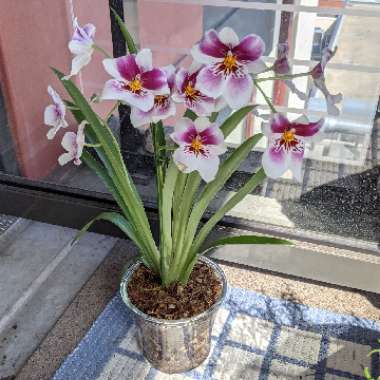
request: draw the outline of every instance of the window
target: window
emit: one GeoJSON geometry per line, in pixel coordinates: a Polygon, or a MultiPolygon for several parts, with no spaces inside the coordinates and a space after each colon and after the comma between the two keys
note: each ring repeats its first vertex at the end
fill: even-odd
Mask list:
{"type": "MultiPolygon", "coordinates": [[[[253,32],[261,35],[266,44],[265,58],[268,64],[275,60],[278,42],[289,42],[294,73],[306,72],[319,61],[323,47],[337,45],[339,49],[327,69],[327,83],[332,93],[342,92],[344,96],[339,117],[327,116],[324,98],[312,89],[312,83],[303,77],[293,81],[299,90],[309,95],[307,101],[300,99],[280,81],[265,86],[265,90],[273,99],[277,109],[293,119],[304,113],[311,119],[326,117],[323,138],[307,146],[307,158],[304,162],[302,183],[296,183],[286,174],[278,181],[268,180],[233,211],[226,221],[235,225],[252,227],[324,242],[335,241],[347,246],[378,252],[380,208],[379,157],[380,130],[376,122],[380,77],[380,59],[377,53],[380,11],[380,1],[299,0],[245,1],[231,0],[111,0],[111,4],[120,11],[123,4],[126,23],[140,46],[152,48],[156,65],[188,65],[190,48],[210,28],[220,29],[224,26],[232,26],[240,36],[253,32]]],[[[104,187],[94,174],[84,167],[58,167],[56,159],[60,152],[59,139],[52,144],[45,139],[47,129],[42,122],[42,112],[49,99],[45,89],[50,82],[58,86],[49,71],[49,65],[68,70],[71,58],[65,47],[71,33],[71,23],[74,13],[83,22],[92,22],[97,25],[97,40],[101,46],[120,55],[124,50],[117,27],[113,25],[113,46],[107,1],[101,1],[91,12],[86,1],[67,0],[63,2],[50,2],[42,8],[42,2],[29,2],[18,5],[13,2],[7,15],[1,15],[0,61],[0,165],[2,182],[45,191],[40,207],[52,192],[76,197],[76,202],[103,202],[104,207],[114,207],[104,187]],[[12,22],[21,15],[27,21],[22,25],[12,22]],[[53,31],[58,31],[53,45],[51,40],[53,31]],[[48,16],[39,18],[41,10],[48,16]]],[[[144,194],[145,201],[154,209],[154,185],[149,148],[149,135],[142,136],[130,126],[126,107],[118,117],[111,120],[115,133],[120,139],[127,164],[144,194]]],[[[216,201],[214,207],[218,207],[229,194],[240,186],[259,166],[265,144],[264,140],[253,152],[216,201]]],[[[98,54],[81,76],[79,82],[89,96],[100,91],[107,76],[100,65],[102,57],[98,54]]],[[[261,130],[263,117],[250,115],[227,141],[232,149],[245,138],[261,130]]],[[[87,216],[97,212],[99,205],[91,203],[82,209],[78,224],[87,216]]],[[[251,100],[258,104],[258,113],[263,116],[269,111],[260,93],[251,100]]],[[[70,224],[72,217],[67,212],[57,223],[70,224]]],[[[111,107],[106,102],[95,106],[105,114],[111,107]]],[[[222,121],[232,110],[225,110],[218,118],[222,121]]],[[[11,206],[3,203],[3,211],[10,212],[11,206]]]]}

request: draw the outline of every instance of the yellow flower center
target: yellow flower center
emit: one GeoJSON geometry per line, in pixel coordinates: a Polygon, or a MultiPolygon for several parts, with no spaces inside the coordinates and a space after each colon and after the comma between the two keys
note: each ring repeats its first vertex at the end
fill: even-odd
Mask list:
{"type": "Polygon", "coordinates": [[[162,95],[157,95],[154,97],[154,101],[156,105],[161,105],[165,104],[167,97],[168,96],[162,95]]]}
{"type": "Polygon", "coordinates": [[[203,144],[201,140],[200,136],[196,136],[195,139],[193,139],[191,143],[191,147],[197,156],[203,149],[203,144]]]}
{"type": "Polygon", "coordinates": [[[134,78],[129,84],[130,90],[133,92],[137,92],[141,90],[142,89],[142,85],[141,81],[137,78],[134,78]]]}
{"type": "Polygon", "coordinates": [[[287,130],[283,133],[282,138],[285,143],[290,143],[296,140],[295,135],[295,131],[293,128],[289,130],[287,130]]]}
{"type": "Polygon", "coordinates": [[[185,95],[190,98],[192,98],[196,96],[197,92],[193,86],[189,83],[185,88],[185,95]]]}
{"type": "Polygon", "coordinates": [[[223,63],[224,66],[226,70],[230,71],[234,70],[237,66],[237,60],[236,56],[234,56],[230,51],[225,57],[223,63]]]}

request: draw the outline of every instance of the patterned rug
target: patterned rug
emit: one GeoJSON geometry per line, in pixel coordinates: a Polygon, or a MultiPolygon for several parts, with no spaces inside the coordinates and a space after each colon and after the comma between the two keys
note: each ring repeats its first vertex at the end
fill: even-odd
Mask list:
{"type": "Polygon", "coordinates": [[[197,369],[178,375],[167,375],[156,370],[148,364],[140,353],[135,338],[135,328],[132,318],[119,296],[115,297],[100,316],[80,344],[66,360],[54,376],[54,380],[125,380],[187,380],[191,379],[218,380],[248,380],[315,379],[322,380],[363,379],[363,366],[371,367],[373,375],[378,375],[380,362],[377,354],[370,358],[366,355],[373,348],[378,348],[380,336],[380,324],[365,319],[336,314],[287,301],[275,299],[240,289],[232,288],[229,292],[227,299],[218,314],[213,333],[213,346],[208,359],[197,369]]]}

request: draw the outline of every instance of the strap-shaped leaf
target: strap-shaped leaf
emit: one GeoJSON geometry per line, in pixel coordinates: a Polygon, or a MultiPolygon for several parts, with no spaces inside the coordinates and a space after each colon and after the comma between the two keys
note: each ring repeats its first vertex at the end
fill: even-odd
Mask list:
{"type": "Polygon", "coordinates": [[[236,192],[224,205],[217,210],[215,212],[209,220],[203,225],[198,234],[194,242],[191,250],[193,255],[199,253],[199,250],[204,241],[215,226],[224,216],[228,212],[234,207],[241,201],[243,200],[245,196],[253,191],[266,177],[264,170],[261,168],[236,192]]]}
{"type": "Polygon", "coordinates": [[[171,160],[168,168],[166,176],[163,190],[162,195],[162,231],[161,254],[161,267],[162,281],[166,286],[167,276],[172,257],[172,217],[173,195],[176,181],[179,171],[176,165],[173,160],[171,160]]]}
{"type": "Polygon", "coordinates": [[[186,233],[187,237],[185,247],[185,253],[187,253],[193,241],[197,227],[207,208],[216,195],[223,187],[226,182],[238,168],[248,155],[253,148],[262,137],[262,134],[258,134],[249,138],[234,151],[222,164],[219,169],[216,179],[206,185],[192,211],[189,220],[186,233]]]}
{"type": "Polygon", "coordinates": [[[137,49],[133,39],[128,30],[125,24],[121,18],[115,10],[111,7],[111,10],[117,22],[122,33],[128,48],[129,53],[133,54],[137,54],[137,49]]]}
{"type": "Polygon", "coordinates": [[[243,107],[233,113],[222,123],[221,127],[220,127],[223,133],[225,138],[229,136],[232,132],[247,115],[250,112],[257,106],[254,105],[250,105],[243,107]]]}
{"type": "Polygon", "coordinates": [[[122,231],[139,247],[139,242],[136,236],[133,228],[129,222],[120,214],[116,212],[103,212],[89,222],[81,229],[71,243],[73,244],[81,238],[89,229],[96,221],[101,220],[109,221],[118,227],[122,231]]]}
{"type": "Polygon", "coordinates": [[[203,255],[206,252],[219,246],[228,245],[244,245],[242,244],[250,245],[267,244],[284,245],[288,245],[292,244],[290,241],[283,239],[276,238],[264,236],[252,235],[242,235],[240,236],[236,236],[223,238],[212,242],[212,243],[208,244],[202,252],[203,255]]]}
{"type": "Polygon", "coordinates": [[[110,128],[101,121],[75,84],[70,80],[63,80],[63,74],[57,70],[53,68],[54,72],[61,81],[63,85],[71,97],[76,107],[78,107],[84,118],[89,123],[90,127],[86,132],[86,136],[92,130],[96,138],[95,142],[100,144],[102,148],[96,148],[98,153],[104,153],[102,159],[113,182],[118,189],[121,196],[131,212],[131,221],[135,224],[138,231],[145,235],[145,237],[149,253],[158,266],[159,254],[152,235],[148,219],[141,199],[138,193],[123,161],[119,146],[110,128]]]}

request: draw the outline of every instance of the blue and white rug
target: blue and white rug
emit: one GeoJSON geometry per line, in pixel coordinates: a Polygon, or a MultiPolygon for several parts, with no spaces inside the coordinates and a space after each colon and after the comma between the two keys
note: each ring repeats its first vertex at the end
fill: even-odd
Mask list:
{"type": "Polygon", "coordinates": [[[213,332],[213,346],[209,358],[198,368],[184,374],[176,375],[167,375],[156,370],[148,364],[140,353],[135,338],[135,328],[132,318],[119,296],[115,297],[100,316],[80,344],[66,360],[54,376],[54,380],[174,380],[202,379],[207,380],[250,380],[315,379],[322,380],[363,379],[363,365],[372,368],[373,375],[378,375],[380,362],[377,354],[370,359],[367,355],[372,348],[378,348],[380,336],[380,324],[370,320],[332,313],[283,300],[275,299],[240,289],[232,288],[225,303],[219,312],[213,332]]]}

